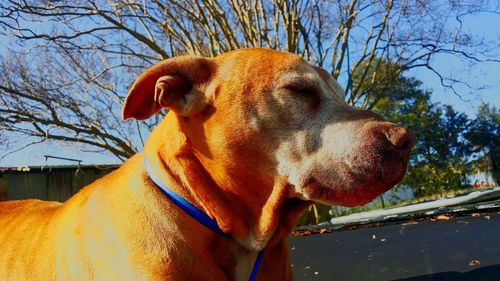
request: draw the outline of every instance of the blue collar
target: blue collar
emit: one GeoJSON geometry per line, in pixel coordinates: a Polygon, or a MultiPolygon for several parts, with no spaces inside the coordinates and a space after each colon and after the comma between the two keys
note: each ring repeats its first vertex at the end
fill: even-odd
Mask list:
{"type": "MultiPolygon", "coordinates": [[[[231,239],[233,238],[231,234],[226,233],[218,226],[217,222],[195,206],[176,193],[165,185],[157,176],[153,171],[148,160],[146,156],[144,156],[144,163],[146,171],[149,177],[153,182],[168,199],[198,222],[214,232],[226,238],[231,239]]],[[[249,281],[254,281],[256,277],[257,273],[262,261],[264,251],[263,250],[258,253],[250,276],[249,281]]]]}

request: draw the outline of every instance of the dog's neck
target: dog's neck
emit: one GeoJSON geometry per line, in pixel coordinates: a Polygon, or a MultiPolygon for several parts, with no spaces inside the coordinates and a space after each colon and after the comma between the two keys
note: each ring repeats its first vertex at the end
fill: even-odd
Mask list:
{"type": "Polygon", "coordinates": [[[245,186],[245,188],[258,188],[260,192],[266,192],[264,199],[256,200],[250,196],[245,196],[231,189],[234,185],[246,183],[240,179],[227,179],[226,186],[217,183],[212,176],[213,171],[208,171],[205,162],[193,150],[181,129],[177,117],[172,114],[168,114],[160,125],[154,130],[145,146],[145,153],[151,163],[153,170],[170,188],[211,217],[215,219],[223,231],[232,235],[238,244],[251,251],[260,251],[268,245],[272,245],[278,243],[288,235],[295,225],[299,215],[310,203],[288,197],[288,187],[285,181],[277,179],[272,183],[257,182],[257,178],[252,178],[253,185],[265,184],[269,186],[245,186]],[[148,146],[149,142],[155,142],[154,146],[148,146]]]}

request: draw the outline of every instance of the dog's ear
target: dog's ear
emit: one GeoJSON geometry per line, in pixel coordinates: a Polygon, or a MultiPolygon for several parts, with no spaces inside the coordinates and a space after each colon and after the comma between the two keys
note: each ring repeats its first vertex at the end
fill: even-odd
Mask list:
{"type": "Polygon", "coordinates": [[[148,118],[159,111],[162,107],[166,107],[180,115],[186,116],[203,108],[206,102],[206,98],[203,89],[214,73],[215,66],[211,59],[202,57],[190,56],[184,56],[165,60],[151,67],[141,74],[132,86],[126,98],[123,106],[122,115],[123,119],[134,118],[138,120],[144,120],[148,118]]]}

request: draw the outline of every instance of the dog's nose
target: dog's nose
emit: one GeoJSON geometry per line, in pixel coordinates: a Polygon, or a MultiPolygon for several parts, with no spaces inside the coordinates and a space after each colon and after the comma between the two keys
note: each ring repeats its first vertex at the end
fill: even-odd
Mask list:
{"type": "Polygon", "coordinates": [[[405,152],[410,152],[412,148],[415,141],[415,138],[411,132],[406,128],[394,125],[387,128],[384,132],[387,139],[391,144],[393,146],[399,150],[405,152]]]}

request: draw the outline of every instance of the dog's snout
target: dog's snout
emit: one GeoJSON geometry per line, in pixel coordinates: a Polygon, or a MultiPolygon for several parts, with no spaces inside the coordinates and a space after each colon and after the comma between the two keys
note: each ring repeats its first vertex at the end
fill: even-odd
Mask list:
{"type": "Polygon", "coordinates": [[[397,126],[391,126],[385,129],[384,133],[387,139],[391,144],[391,145],[400,150],[404,152],[408,152],[412,149],[415,139],[412,133],[407,129],[403,127],[397,126]]]}
{"type": "Polygon", "coordinates": [[[390,122],[382,121],[373,121],[365,123],[364,130],[368,139],[370,137],[378,143],[378,145],[389,146],[398,151],[404,155],[408,156],[412,149],[415,142],[415,137],[408,129],[390,122]]]}

